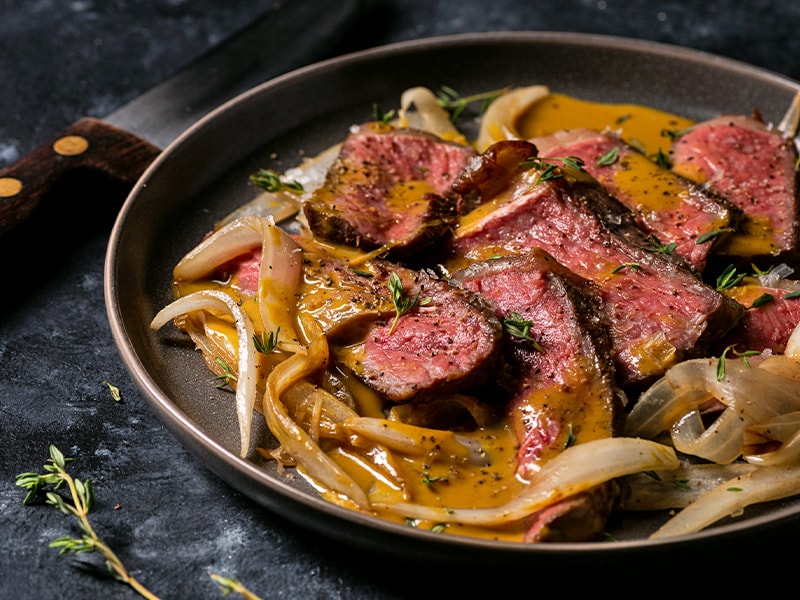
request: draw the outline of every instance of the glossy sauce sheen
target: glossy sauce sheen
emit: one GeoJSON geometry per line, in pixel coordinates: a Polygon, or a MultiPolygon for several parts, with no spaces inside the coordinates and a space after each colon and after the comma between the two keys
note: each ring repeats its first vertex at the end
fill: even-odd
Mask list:
{"type": "Polygon", "coordinates": [[[666,152],[670,144],[670,139],[663,134],[664,130],[671,131],[682,130],[692,125],[693,121],[674,114],[635,104],[616,104],[591,102],[562,94],[552,93],[532,106],[518,122],[518,128],[524,138],[530,138],[548,135],[563,129],[571,129],[586,127],[600,131],[607,129],[618,131],[625,141],[644,150],[648,156],[656,154],[659,149],[666,152]]]}

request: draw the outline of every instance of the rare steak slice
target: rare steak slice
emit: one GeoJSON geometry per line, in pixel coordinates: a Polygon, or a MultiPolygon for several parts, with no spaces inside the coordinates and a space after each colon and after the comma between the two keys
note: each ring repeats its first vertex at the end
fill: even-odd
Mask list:
{"type": "Polygon", "coordinates": [[[367,250],[385,246],[396,256],[410,255],[426,247],[440,237],[452,223],[455,215],[455,200],[450,191],[452,181],[474,152],[472,148],[445,141],[428,133],[407,129],[393,129],[373,123],[362,126],[350,134],[343,143],[339,155],[328,171],[325,182],[304,205],[304,216],[312,233],[320,239],[367,250]]]}
{"type": "Polygon", "coordinates": [[[744,116],[722,116],[695,125],[678,137],[671,150],[672,169],[680,175],[703,184],[726,199],[744,213],[744,218],[738,231],[724,240],[715,251],[723,255],[736,257],[775,256],[796,252],[798,242],[797,151],[793,142],[758,119],[744,116]]]}
{"type": "MultiPolygon", "coordinates": [[[[566,169],[548,170],[533,168],[511,175],[505,188],[491,197],[483,197],[483,203],[461,219],[450,242],[445,260],[451,270],[495,255],[524,254],[537,247],[542,248],[570,270],[597,285],[609,327],[614,359],[621,384],[626,385],[644,382],[663,373],[667,367],[684,358],[701,355],[740,319],[744,308],[704,282],[670,256],[648,251],[636,237],[626,222],[624,209],[592,180],[575,176],[566,169]]],[[[470,180],[478,185],[482,178],[465,171],[460,178],[459,190],[468,189],[470,180]]],[[[507,151],[523,154],[518,146],[527,142],[497,142],[511,147],[507,151]]],[[[534,156],[537,148],[528,143],[527,154],[534,156]]]]}
{"type": "Polygon", "coordinates": [[[733,206],[700,186],[670,170],[667,166],[658,164],[611,132],[599,132],[586,128],[560,131],[554,134],[529,140],[536,145],[541,157],[557,157],[572,156],[580,159],[585,170],[590,174],[616,199],[631,211],[637,224],[649,234],[653,250],[673,252],[682,257],[698,272],[703,272],[713,244],[718,243],[721,238],[718,232],[730,229],[735,223],[739,213],[733,206]]]}
{"type": "Polygon", "coordinates": [[[747,308],[746,313],[736,326],[724,337],[720,345],[720,353],[726,346],[732,346],[738,351],[758,351],[769,350],[776,353],[783,353],[790,336],[800,320],[800,282],[795,280],[781,279],[771,282],[761,282],[757,277],[746,277],[741,284],[726,289],[725,293],[747,308]]]}
{"type": "MultiPolygon", "coordinates": [[[[511,396],[507,411],[510,423],[519,442],[518,469],[521,476],[529,478],[548,460],[572,444],[614,436],[620,432],[624,413],[623,396],[616,384],[609,340],[599,293],[595,285],[566,269],[542,249],[534,248],[529,253],[477,262],[452,276],[466,288],[489,298],[497,315],[506,325],[506,344],[509,379],[505,382],[511,396]]],[[[617,486],[611,483],[559,503],[532,519],[528,537],[530,541],[586,541],[602,530],[615,502],[617,486]]]]}
{"type": "Polygon", "coordinates": [[[301,289],[300,311],[312,314],[331,341],[333,358],[377,392],[394,402],[415,401],[479,387],[495,379],[503,360],[501,327],[497,318],[481,297],[452,285],[425,272],[411,270],[389,262],[377,260],[352,268],[342,262],[317,255],[307,255],[304,264],[304,282],[301,289]],[[406,305],[407,311],[397,311],[393,297],[406,305]]]}

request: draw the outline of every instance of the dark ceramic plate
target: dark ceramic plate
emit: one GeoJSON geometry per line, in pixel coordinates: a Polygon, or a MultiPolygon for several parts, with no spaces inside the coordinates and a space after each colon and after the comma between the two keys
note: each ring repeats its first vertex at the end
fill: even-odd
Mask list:
{"type": "MultiPolygon", "coordinates": [[[[767,120],[779,121],[799,87],[796,82],[731,60],[675,47],[611,37],[557,33],[499,33],[434,38],[374,49],[309,66],[261,85],[213,112],[173,143],[146,172],[126,202],[113,231],[107,255],[106,298],[111,327],[123,359],[147,401],[170,431],[215,474],[256,502],[322,534],[393,555],[424,560],[458,557],[458,563],[554,565],[626,561],[630,565],[676,551],[725,551],[731,540],[764,534],[795,520],[800,504],[794,500],[764,505],[701,533],[681,539],[653,542],[644,539],[665,516],[622,516],[610,525],[617,542],[603,543],[528,545],[485,541],[431,533],[388,523],[326,503],[298,477],[280,476],[270,464],[237,458],[238,429],[231,395],[217,390],[199,355],[185,339],[165,329],[157,334],[148,329],[153,315],[171,300],[171,267],[224,215],[256,194],[247,177],[258,167],[286,168],[344,138],[349,125],[371,119],[373,103],[385,108],[395,107],[404,88],[420,85],[436,90],[445,84],[465,95],[515,85],[547,84],[552,90],[604,102],[641,103],[701,120],[723,113],[748,113],[757,108],[767,120]]],[[[257,436],[270,435],[262,426],[257,436]]]]}

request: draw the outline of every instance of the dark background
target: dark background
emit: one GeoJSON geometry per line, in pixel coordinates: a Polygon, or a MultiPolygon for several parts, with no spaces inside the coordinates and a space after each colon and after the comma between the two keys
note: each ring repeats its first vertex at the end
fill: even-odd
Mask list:
{"type": "MultiPolygon", "coordinates": [[[[623,564],[609,571],[543,572],[532,563],[528,572],[504,573],[453,569],[440,565],[398,563],[388,556],[371,556],[305,530],[257,506],[210,474],[162,427],[137,393],[117,354],[104,314],[102,268],[110,223],[87,231],[77,230],[37,242],[49,267],[33,256],[3,246],[0,309],[0,598],[136,598],[133,590],[75,566],[75,559],[60,557],[47,543],[58,536],[76,533],[71,521],[50,508],[21,506],[24,492],[13,484],[16,473],[42,468],[50,442],[76,458],[71,471],[94,481],[99,500],[94,519],[101,535],[114,547],[137,578],[163,598],[220,598],[208,572],[237,577],[264,598],[399,598],[447,595],[476,597],[485,592],[573,594],[582,583],[624,594],[635,583],[640,593],[668,586],[670,595],[686,593],[692,572],[712,581],[741,575],[730,567],[743,557],[741,576],[782,577],[781,572],[764,567],[780,567],[783,555],[778,549],[799,533],[797,527],[725,553],[724,563],[709,555],[689,564],[679,555],[653,565],[651,570],[628,572],[623,564]],[[103,380],[121,387],[124,402],[113,402],[103,380]]],[[[72,0],[0,0],[0,168],[13,162],[81,116],[103,116],[166,77],[273,5],[275,0],[72,0]]],[[[796,79],[800,78],[800,3],[787,1],[646,2],[642,1],[515,0],[381,1],[370,1],[345,37],[325,52],[327,56],[409,39],[469,31],[540,30],[592,32],[647,39],[699,49],[744,61],[796,79]]]]}

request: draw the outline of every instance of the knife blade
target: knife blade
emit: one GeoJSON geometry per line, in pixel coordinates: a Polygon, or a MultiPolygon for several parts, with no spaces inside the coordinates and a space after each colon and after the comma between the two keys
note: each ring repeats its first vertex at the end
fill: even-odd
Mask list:
{"type": "MultiPolygon", "coordinates": [[[[206,114],[242,92],[283,73],[322,58],[345,34],[356,19],[362,4],[361,0],[294,0],[276,5],[245,28],[210,50],[174,75],[102,118],[83,117],[13,164],[0,170],[0,238],[28,221],[46,220],[58,202],[60,188],[67,181],[72,189],[90,188],[98,182],[108,191],[105,195],[117,210],[133,185],[153,159],[181,133],[206,114]]],[[[82,210],[78,205],[69,210],[82,210]]]]}

